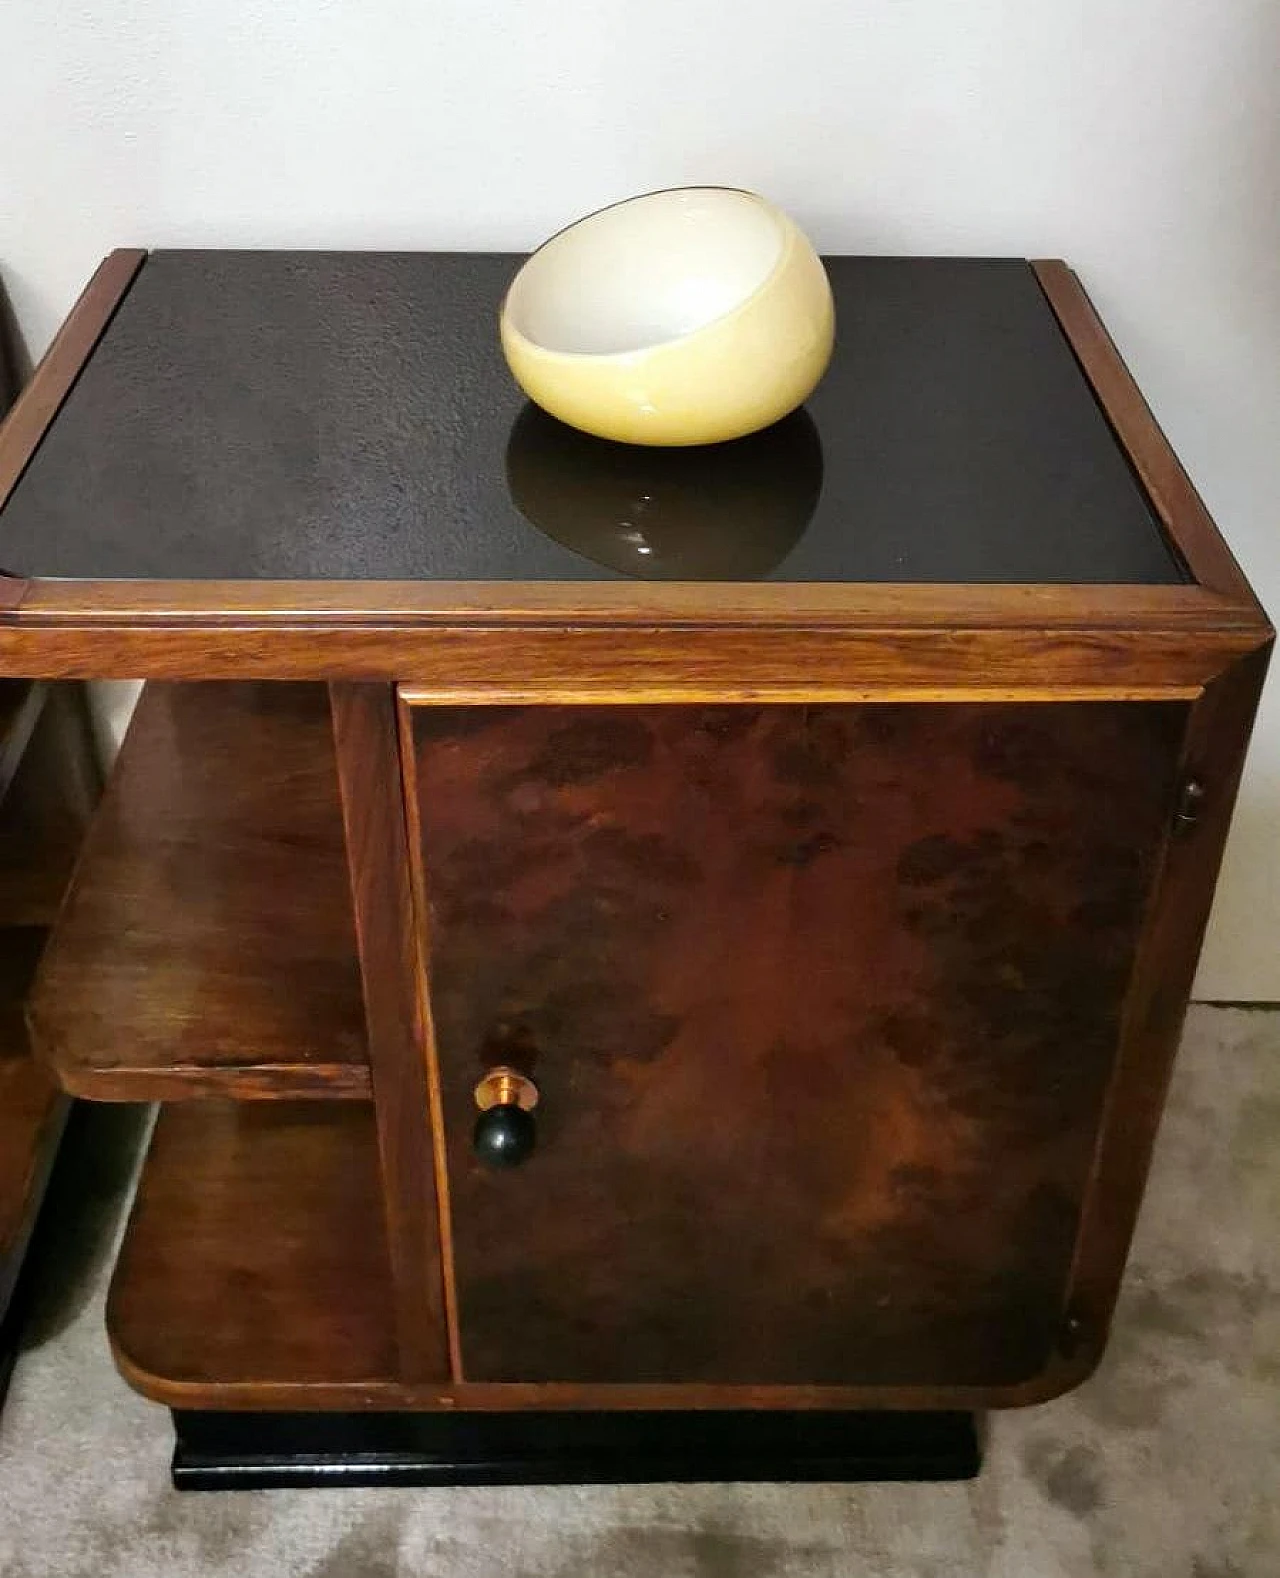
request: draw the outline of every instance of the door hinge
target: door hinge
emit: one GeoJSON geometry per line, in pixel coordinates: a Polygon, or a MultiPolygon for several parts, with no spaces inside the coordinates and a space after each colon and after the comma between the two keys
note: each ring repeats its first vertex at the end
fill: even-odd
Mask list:
{"type": "Polygon", "coordinates": [[[1200,780],[1193,778],[1185,782],[1179,795],[1175,819],[1178,829],[1185,830],[1194,827],[1199,821],[1206,794],[1205,787],[1200,780]]]}

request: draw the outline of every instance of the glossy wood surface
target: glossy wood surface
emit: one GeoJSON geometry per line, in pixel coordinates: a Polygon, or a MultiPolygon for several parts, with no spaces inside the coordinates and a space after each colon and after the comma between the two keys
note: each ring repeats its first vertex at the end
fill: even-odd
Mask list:
{"type": "Polygon", "coordinates": [[[107,1307],[108,1331],[117,1362],[129,1384],[163,1404],[180,1409],[425,1409],[540,1410],[961,1408],[1040,1400],[1079,1379],[1079,1367],[1060,1362],[1032,1388],[917,1388],[882,1384],[861,1387],[408,1383],[399,1378],[395,1299],[382,1227],[377,1139],[371,1107],[347,1103],[237,1103],[210,1101],[162,1107],[114,1276],[107,1307]]]}
{"type": "Polygon", "coordinates": [[[1080,1212],[1141,917],[1168,820],[1185,707],[1069,705],[416,710],[416,777],[430,918],[432,1000],[444,1095],[463,1371],[469,1381],[677,1381],[1001,1386],[1028,1382],[1048,1364],[1060,1327],[1080,1212]],[[532,1075],[542,1092],[535,1157],[506,1175],[485,1170],[471,1154],[472,1086],[487,1067],[504,1062],[532,1075]]]}
{"type": "Polygon", "coordinates": [[[804,598],[773,595],[762,609],[734,587],[720,615],[697,619],[654,610],[647,597],[610,602],[561,596],[558,608],[502,623],[493,613],[493,587],[443,588],[382,614],[153,613],[133,605],[123,613],[98,597],[37,588],[18,622],[0,626],[0,672],[60,677],[305,678],[406,681],[438,699],[607,699],[636,685],[630,699],[860,699],[896,689],[973,697],[1005,694],[1150,695],[1195,689],[1266,638],[1270,629],[1258,611],[1191,587],[1137,589],[1128,608],[1116,590],[1010,588],[1004,600],[981,588],[846,588],[817,620],[804,614],[804,598]],[[464,611],[443,619],[420,608],[457,599],[464,611]]]}
{"type": "Polygon", "coordinates": [[[429,1029],[426,1001],[420,976],[394,694],[390,687],[375,685],[330,685],[329,696],[362,978],[389,1254],[392,1270],[401,1378],[408,1381],[446,1378],[451,1372],[439,1215],[436,1196],[437,1165],[431,1137],[428,1056],[429,1029]]]}
{"type": "Polygon", "coordinates": [[[242,1391],[253,1395],[281,1381],[358,1390],[364,1382],[393,1380],[397,1372],[395,1308],[384,1230],[373,1108],[366,1104],[248,1104],[215,1101],[162,1107],[112,1284],[107,1317],[112,1344],[125,1370],[163,1374],[175,1388],[198,1386],[210,1377],[234,1377],[242,1391]]]}
{"type": "Polygon", "coordinates": [[[1255,627],[1176,631],[982,631],[951,626],[888,628],[871,625],[866,629],[827,631],[751,627],[733,631],[646,629],[620,633],[581,628],[434,632],[417,643],[419,680],[407,675],[412,700],[492,704],[577,702],[774,701],[916,699],[983,700],[1014,696],[1068,700],[1117,696],[1139,699],[1189,696],[1260,639],[1255,627]]]}
{"type": "Polygon", "coordinates": [[[69,1091],[99,1099],[168,1100],[197,1095],[350,1097],[370,1094],[362,1001],[326,693],[319,685],[229,685],[148,686],[139,704],[37,983],[30,1014],[37,1048],[69,1091]]]}
{"type": "Polygon", "coordinates": [[[1177,818],[1145,923],[1136,969],[1125,1006],[1123,1048],[1108,1097],[1108,1120],[1099,1136],[1074,1274],[1074,1317],[1096,1356],[1100,1355],[1136,1221],[1194,977],[1253,722],[1270,655],[1269,646],[1249,656],[1212,685],[1193,709],[1179,779],[1200,789],[1188,815],[1177,818]]]}

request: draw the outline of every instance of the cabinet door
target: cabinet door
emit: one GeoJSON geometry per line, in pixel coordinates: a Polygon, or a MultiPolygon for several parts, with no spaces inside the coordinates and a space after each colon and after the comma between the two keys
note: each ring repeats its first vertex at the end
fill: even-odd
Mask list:
{"type": "Polygon", "coordinates": [[[419,824],[430,993],[442,1088],[459,1335],[468,1380],[1009,1386],[1038,1374],[1058,1337],[1080,1214],[1144,905],[1167,833],[1185,708],[1175,703],[414,708],[408,786],[419,824]],[[473,1157],[474,1085],[489,1066],[516,1064],[538,1085],[537,1150],[522,1167],[493,1172],[473,1157]]]}

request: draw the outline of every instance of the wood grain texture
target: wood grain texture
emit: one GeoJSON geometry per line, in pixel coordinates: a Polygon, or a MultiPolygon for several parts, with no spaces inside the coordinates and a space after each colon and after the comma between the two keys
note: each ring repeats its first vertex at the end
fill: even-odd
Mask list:
{"type": "Polygon", "coordinates": [[[382,1218],[374,1114],[368,1104],[244,1104],[214,1101],[162,1108],[112,1283],[107,1314],[109,1337],[126,1374],[153,1370],[177,1386],[196,1386],[210,1376],[233,1375],[244,1385],[266,1387],[284,1377],[296,1384],[345,1389],[396,1376],[396,1347],[392,1287],[382,1218]]]}
{"type": "Polygon", "coordinates": [[[147,628],[194,631],[229,626],[272,629],[318,622],[386,628],[472,621],[486,626],[539,624],[564,615],[579,623],[625,627],[675,621],[713,626],[739,624],[824,626],[865,623],[894,627],[931,626],[1061,628],[1088,626],[1123,629],[1155,620],[1165,627],[1193,628],[1237,607],[1194,586],[1012,585],[901,583],[568,583],[421,581],[276,581],[178,580],[54,581],[33,583],[18,622],[25,628],[106,625],[124,621],[147,628]]]}
{"type": "Polygon", "coordinates": [[[592,628],[569,618],[553,626],[515,629],[306,624],[296,627],[168,629],[119,624],[66,627],[0,628],[0,672],[61,677],[310,678],[404,681],[425,698],[452,702],[659,699],[859,700],[891,690],[957,695],[1147,695],[1185,692],[1204,684],[1266,636],[1265,623],[1203,593],[1202,620],[1153,621],[1066,628],[974,628],[946,623],[897,625],[887,613],[882,621],[834,629],[777,626],[592,628]]]}
{"type": "Polygon", "coordinates": [[[401,1378],[407,1381],[446,1379],[451,1370],[431,1134],[425,989],[420,975],[394,693],[389,686],[332,684],[329,693],[365,1007],[389,1253],[391,1263],[401,1378]]]}
{"type": "Polygon", "coordinates": [[[452,1215],[443,1100],[429,973],[429,877],[419,856],[422,839],[413,734],[413,711],[398,692],[396,699],[397,736],[407,843],[404,854],[408,869],[413,910],[415,980],[419,983],[421,1005],[420,1048],[425,1059],[431,1146],[442,1277],[442,1308],[449,1354],[450,1377],[456,1382],[463,1378],[452,1229],[452,1215]]]}
{"type": "Polygon", "coordinates": [[[26,388],[0,427],[0,509],[9,497],[145,261],[145,251],[124,249],[112,252],[98,268],[41,361],[26,388]]]}
{"type": "Polygon", "coordinates": [[[200,1095],[367,1097],[370,1090],[361,996],[333,751],[323,687],[238,685],[150,686],[144,691],[39,976],[30,1011],[36,1047],[69,1091],[97,1099],[170,1100],[200,1095]]]}
{"type": "Polygon", "coordinates": [[[55,920],[103,786],[85,693],[78,684],[50,686],[0,816],[0,924],[49,928],[55,920]]]}
{"type": "Polygon", "coordinates": [[[574,627],[555,630],[433,632],[421,640],[419,668],[431,664],[428,680],[406,677],[411,701],[490,704],[593,702],[878,700],[890,694],[980,699],[1007,696],[1145,696],[1187,693],[1203,684],[1258,638],[1251,632],[976,631],[947,626],[926,630],[871,627],[836,631],[742,629],[734,632],[651,629],[619,637],[614,633],[574,627]]]}
{"type": "Polygon", "coordinates": [[[1102,407],[1171,537],[1199,584],[1249,608],[1258,609],[1254,594],[1137,386],[1074,272],[1062,261],[1049,260],[1033,263],[1039,282],[1102,407]]]}
{"type": "Polygon", "coordinates": [[[940,706],[418,709],[414,717],[417,786],[430,911],[432,1001],[445,1104],[460,1335],[468,1382],[1028,1386],[1055,1362],[1080,1211],[1143,907],[1167,824],[1186,708],[1178,705],[940,706]],[[471,1155],[472,1086],[487,1066],[513,1063],[540,1085],[538,1153],[512,1173],[486,1172],[471,1155]]]}
{"type": "Polygon", "coordinates": [[[1201,947],[1249,739],[1270,655],[1270,645],[1251,654],[1210,687],[1193,709],[1179,780],[1203,786],[1193,824],[1178,824],[1168,843],[1144,931],[1136,970],[1125,1005],[1123,1048],[1108,1095],[1107,1120],[1100,1133],[1073,1276],[1075,1316],[1094,1359],[1100,1358],[1139,1209],[1201,947]]]}
{"type": "Polygon", "coordinates": [[[408,1383],[398,1377],[394,1300],[381,1211],[377,1140],[371,1107],[352,1104],[251,1104],[210,1101],[162,1108],[113,1280],[106,1315],[116,1361],[131,1386],[169,1407],[233,1409],[595,1409],[966,1407],[1033,1402],[1071,1383],[1072,1372],[1064,1363],[1032,1387],[924,1389],[889,1385],[838,1387],[408,1383]]]}

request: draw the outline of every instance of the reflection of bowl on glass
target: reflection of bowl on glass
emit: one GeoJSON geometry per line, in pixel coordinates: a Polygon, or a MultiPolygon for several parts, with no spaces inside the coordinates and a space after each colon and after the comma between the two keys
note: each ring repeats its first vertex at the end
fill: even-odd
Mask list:
{"type": "Polygon", "coordinates": [[[638,578],[658,580],[749,580],[765,576],[779,565],[800,539],[817,505],[822,486],[823,462],[820,436],[808,413],[800,409],[763,432],[726,444],[662,450],[612,442],[577,432],[529,403],[511,428],[506,460],[508,486],[515,505],[530,522],[558,543],[605,567],[638,578]]]}
{"type": "Polygon", "coordinates": [[[753,193],[714,187],[676,189],[632,198],[588,216],[552,237],[525,262],[507,292],[500,315],[502,346],[512,372],[528,397],[564,421],[594,435],[644,445],[696,445],[729,440],[760,430],[801,405],[828,367],[835,332],[832,295],[824,268],[807,238],[786,214],[753,193]]]}

